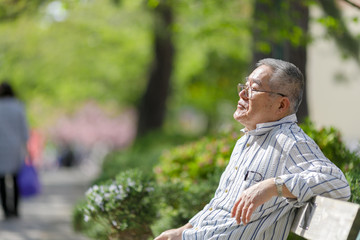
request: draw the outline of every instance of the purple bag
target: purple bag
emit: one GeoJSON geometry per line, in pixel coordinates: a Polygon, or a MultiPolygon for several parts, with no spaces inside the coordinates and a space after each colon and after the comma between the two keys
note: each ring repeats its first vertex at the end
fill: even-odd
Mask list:
{"type": "Polygon", "coordinates": [[[20,195],[20,196],[25,197],[29,197],[34,196],[40,193],[41,191],[41,185],[39,179],[38,174],[35,168],[32,164],[28,165],[24,163],[21,168],[18,174],[17,178],[20,195]]]}

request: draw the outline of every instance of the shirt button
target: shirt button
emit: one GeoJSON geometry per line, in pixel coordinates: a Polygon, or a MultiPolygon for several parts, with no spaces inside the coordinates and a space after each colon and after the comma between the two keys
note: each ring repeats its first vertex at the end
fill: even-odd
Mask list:
{"type": "Polygon", "coordinates": [[[235,170],[238,170],[238,167],[236,165],[235,170]]]}
{"type": "Polygon", "coordinates": [[[247,142],[246,147],[249,147],[251,145],[248,143],[247,142]]]}
{"type": "Polygon", "coordinates": [[[214,208],[209,208],[209,211],[212,211],[213,209],[214,208]]]}
{"type": "Polygon", "coordinates": [[[228,191],[228,189],[226,189],[225,192],[226,194],[228,191]]]}

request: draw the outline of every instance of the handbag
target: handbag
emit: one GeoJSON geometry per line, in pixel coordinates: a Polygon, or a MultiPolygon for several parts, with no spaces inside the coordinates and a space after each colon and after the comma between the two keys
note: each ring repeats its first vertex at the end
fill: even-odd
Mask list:
{"type": "Polygon", "coordinates": [[[18,174],[17,180],[18,182],[19,192],[21,197],[29,197],[34,196],[40,193],[41,191],[41,186],[36,168],[31,164],[23,163],[23,164],[18,174]]]}

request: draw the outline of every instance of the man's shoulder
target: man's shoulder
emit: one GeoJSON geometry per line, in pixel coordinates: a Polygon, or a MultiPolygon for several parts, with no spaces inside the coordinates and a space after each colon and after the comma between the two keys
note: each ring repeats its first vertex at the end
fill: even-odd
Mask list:
{"type": "Polygon", "coordinates": [[[315,144],[314,140],[305,133],[302,128],[301,128],[296,124],[292,124],[287,127],[285,127],[278,129],[275,133],[276,137],[282,142],[286,143],[288,145],[293,145],[297,143],[304,143],[304,142],[313,144],[314,142],[315,144]]]}

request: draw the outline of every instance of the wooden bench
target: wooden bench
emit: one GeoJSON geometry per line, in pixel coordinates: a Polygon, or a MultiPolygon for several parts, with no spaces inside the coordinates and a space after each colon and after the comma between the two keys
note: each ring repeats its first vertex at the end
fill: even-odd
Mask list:
{"type": "Polygon", "coordinates": [[[303,207],[298,210],[291,228],[291,231],[297,235],[310,240],[360,240],[360,205],[353,203],[317,196],[313,200],[303,207]]]}

